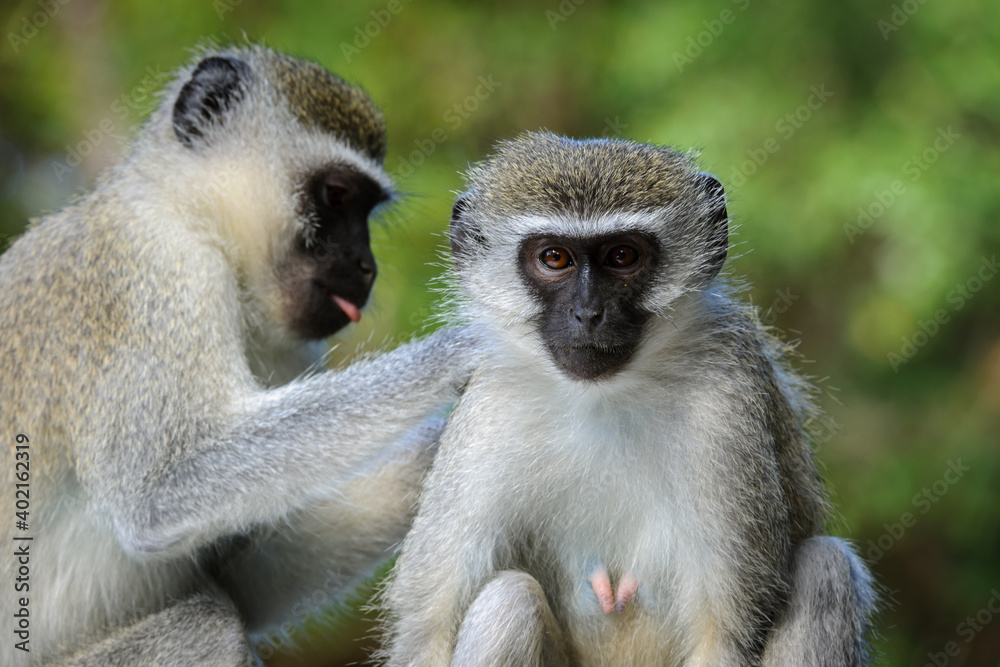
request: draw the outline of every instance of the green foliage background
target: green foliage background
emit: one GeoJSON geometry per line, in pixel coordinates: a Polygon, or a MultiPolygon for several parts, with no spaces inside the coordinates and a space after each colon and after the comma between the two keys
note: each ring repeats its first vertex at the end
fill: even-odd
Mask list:
{"type": "MultiPolygon", "coordinates": [[[[750,280],[764,318],[800,341],[807,372],[821,381],[828,418],[820,427],[819,450],[839,513],[831,530],[856,541],[886,591],[879,646],[885,665],[996,665],[1000,657],[1000,593],[1000,458],[997,454],[1000,399],[1000,283],[994,261],[1000,244],[1000,4],[933,0],[768,3],[760,0],[469,2],[434,0],[319,3],[298,1],[186,0],[168,3],[31,0],[0,8],[0,242],[5,244],[32,217],[61,206],[113,160],[153,102],[149,92],[201,42],[254,40],[313,59],[364,87],[385,110],[391,131],[387,167],[408,195],[379,228],[375,248],[382,270],[373,305],[360,327],[341,336],[341,359],[436,325],[434,279],[453,193],[462,187],[458,173],[501,138],[540,127],[576,136],[617,136],[702,149],[702,163],[726,183],[737,225],[731,271],[750,280]],[[63,169],[71,149],[83,153],[92,144],[79,168],[63,169]]],[[[273,664],[342,664],[366,629],[341,617],[329,626],[310,621],[311,634],[293,656],[276,656],[273,664]]]]}

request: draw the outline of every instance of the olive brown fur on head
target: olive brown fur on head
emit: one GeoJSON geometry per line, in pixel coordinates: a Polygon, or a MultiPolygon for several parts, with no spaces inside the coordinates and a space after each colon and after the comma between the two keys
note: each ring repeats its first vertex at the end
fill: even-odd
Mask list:
{"type": "Polygon", "coordinates": [[[276,54],[272,65],[278,85],[284,93],[297,117],[306,125],[315,125],[324,130],[347,140],[354,149],[367,154],[381,165],[384,161],[386,150],[386,128],[383,116],[363,91],[349,84],[319,65],[292,58],[284,54],[276,54]]]}
{"type": "Polygon", "coordinates": [[[493,156],[469,170],[468,180],[475,184],[477,196],[471,201],[472,213],[487,211],[497,216],[573,214],[579,216],[595,216],[623,211],[642,212],[665,208],[686,194],[696,176],[692,156],[669,148],[615,139],[573,139],[546,132],[524,133],[514,140],[500,142],[493,156]]]}
{"type": "MultiPolygon", "coordinates": [[[[313,62],[296,58],[255,44],[199,53],[195,60],[179,72],[173,86],[164,94],[168,102],[190,92],[199,74],[205,73],[202,95],[207,95],[220,112],[232,111],[234,99],[240,103],[274,107],[271,111],[285,110],[299,123],[336,137],[351,148],[381,165],[386,153],[386,128],[384,116],[363,90],[313,62]],[[257,93],[248,97],[247,92],[257,93]]],[[[190,124],[176,108],[170,113],[178,139],[191,146],[189,132],[190,124]]],[[[203,117],[204,124],[224,119],[203,117]]]]}

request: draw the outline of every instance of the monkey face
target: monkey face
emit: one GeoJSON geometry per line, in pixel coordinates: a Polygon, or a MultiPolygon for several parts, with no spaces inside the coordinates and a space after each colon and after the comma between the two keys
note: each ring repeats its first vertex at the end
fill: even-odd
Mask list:
{"type": "Polygon", "coordinates": [[[535,235],[522,240],[519,251],[519,270],[523,281],[543,306],[539,326],[540,333],[553,359],[562,370],[580,380],[598,380],[613,374],[625,366],[637,350],[644,325],[651,314],[640,305],[660,261],[660,250],[655,238],[644,232],[637,231],[585,238],[565,236],[535,235]]]}
{"type": "Polygon", "coordinates": [[[390,197],[379,184],[360,172],[344,165],[334,165],[311,175],[303,190],[304,215],[312,222],[297,238],[290,260],[281,271],[286,318],[292,331],[303,339],[320,339],[331,335],[351,322],[360,321],[360,310],[367,302],[377,271],[370,245],[368,219],[373,209],[390,197]]]}

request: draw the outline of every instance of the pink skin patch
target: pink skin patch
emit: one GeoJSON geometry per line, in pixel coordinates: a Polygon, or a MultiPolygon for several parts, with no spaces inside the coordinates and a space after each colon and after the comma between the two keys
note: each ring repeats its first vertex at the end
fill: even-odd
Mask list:
{"type": "Polygon", "coordinates": [[[606,614],[611,612],[615,607],[615,598],[612,590],[609,576],[606,570],[603,566],[599,566],[590,577],[590,583],[597,597],[602,610],[606,614]]]}
{"type": "Polygon", "coordinates": [[[361,317],[360,310],[355,305],[344,299],[336,295],[332,295],[332,299],[337,306],[347,315],[352,322],[356,323],[360,321],[361,317]]]}
{"type": "Polygon", "coordinates": [[[613,610],[618,613],[623,613],[636,593],[639,585],[638,581],[632,573],[626,573],[619,583],[617,593],[613,592],[608,571],[602,566],[598,566],[590,576],[589,581],[596,595],[603,612],[607,614],[613,610]]]}
{"type": "Polygon", "coordinates": [[[638,588],[639,584],[634,575],[630,573],[626,573],[619,582],[616,594],[614,607],[616,612],[623,613],[629,602],[635,594],[638,588]]]}

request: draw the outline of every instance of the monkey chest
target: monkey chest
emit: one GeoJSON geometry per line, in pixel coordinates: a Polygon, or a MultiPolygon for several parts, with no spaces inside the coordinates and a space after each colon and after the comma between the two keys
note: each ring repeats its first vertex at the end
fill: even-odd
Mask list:
{"type": "Polygon", "coordinates": [[[549,497],[549,516],[537,525],[543,534],[540,542],[558,562],[559,577],[549,580],[547,587],[556,612],[583,664],[601,664],[600,655],[628,656],[624,664],[680,664],[689,651],[692,612],[706,606],[705,581],[722,582],[728,575],[724,558],[710,538],[712,518],[704,516],[692,501],[700,491],[686,478],[686,464],[681,454],[665,455],[663,443],[637,438],[630,448],[606,448],[603,455],[557,467],[569,482],[549,497]],[[625,605],[608,611],[600,602],[598,589],[603,571],[610,596],[625,605]]]}

